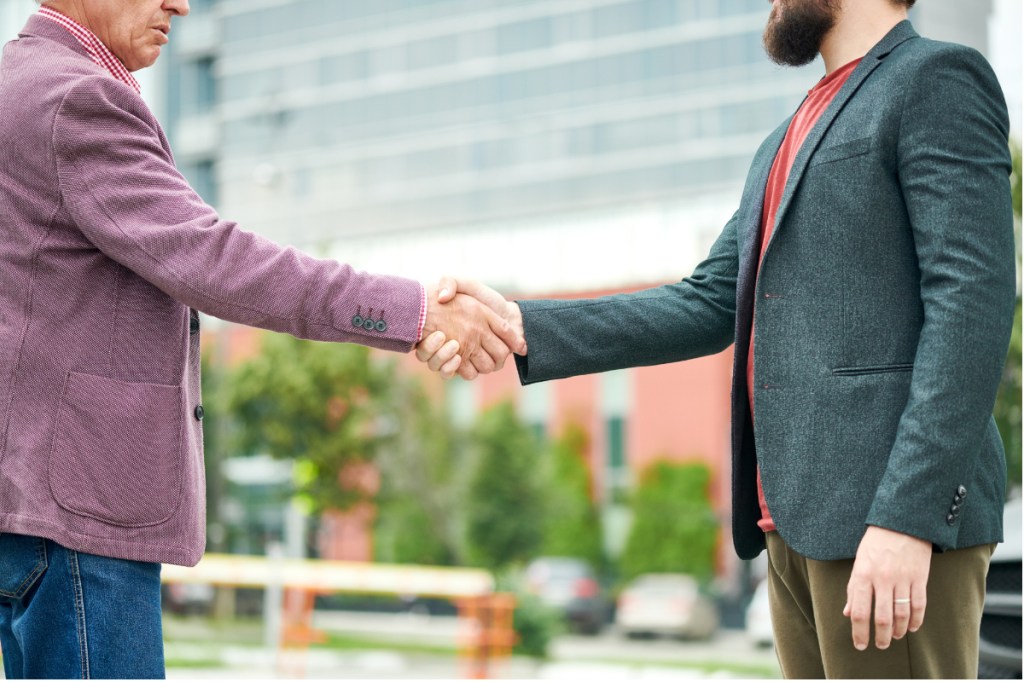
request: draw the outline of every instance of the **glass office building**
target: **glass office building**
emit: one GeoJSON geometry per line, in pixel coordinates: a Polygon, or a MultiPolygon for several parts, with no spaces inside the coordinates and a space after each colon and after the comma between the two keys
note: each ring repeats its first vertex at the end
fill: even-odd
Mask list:
{"type": "MultiPolygon", "coordinates": [[[[735,207],[749,160],[763,137],[792,111],[821,73],[820,66],[789,70],[771,64],[762,53],[761,34],[769,8],[765,0],[202,0],[191,0],[192,17],[175,23],[172,40],[157,67],[144,72],[144,95],[168,129],[179,166],[208,201],[249,230],[369,269],[430,278],[443,271],[476,276],[509,291],[528,294],[606,289],[678,279],[698,263],[735,207]]],[[[914,10],[915,22],[925,35],[965,42],[985,51],[992,0],[930,0],[914,10]]],[[[31,0],[0,0],[0,29],[10,38],[35,5],[31,0]]]]}
{"type": "MultiPolygon", "coordinates": [[[[194,15],[175,29],[166,119],[180,165],[203,195],[247,229],[370,269],[430,278],[442,270],[476,276],[507,290],[528,294],[601,289],[679,279],[698,263],[735,207],[748,164],[761,139],[795,108],[822,68],[786,69],[771,64],[762,53],[761,37],[769,6],[762,0],[205,0],[192,3],[194,15]]],[[[966,42],[984,41],[991,0],[954,3],[916,19],[938,31],[955,24],[966,42]]]]}
{"type": "Polygon", "coordinates": [[[179,163],[197,186],[229,217],[277,240],[337,256],[362,267],[414,275],[444,270],[473,274],[518,291],[568,291],[677,278],[698,261],[733,210],[751,156],[762,138],[788,115],[817,76],[809,70],[779,69],[764,57],[760,39],[768,9],[764,0],[383,0],[370,3],[329,0],[228,1],[198,6],[172,39],[176,54],[168,118],[179,163]]]}

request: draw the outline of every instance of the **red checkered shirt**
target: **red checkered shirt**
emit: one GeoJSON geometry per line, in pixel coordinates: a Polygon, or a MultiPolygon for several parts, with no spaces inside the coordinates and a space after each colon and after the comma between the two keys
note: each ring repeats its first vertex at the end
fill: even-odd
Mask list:
{"type": "Polygon", "coordinates": [[[138,93],[142,92],[139,83],[126,68],[123,64],[97,36],[90,30],[63,14],[47,7],[43,7],[39,10],[39,14],[59,24],[71,33],[76,40],[87,52],[94,62],[104,68],[115,78],[133,88],[138,93]]]}

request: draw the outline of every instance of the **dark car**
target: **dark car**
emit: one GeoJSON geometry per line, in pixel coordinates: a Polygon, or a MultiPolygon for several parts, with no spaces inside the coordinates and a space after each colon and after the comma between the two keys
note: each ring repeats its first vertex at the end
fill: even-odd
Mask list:
{"type": "Polygon", "coordinates": [[[992,557],[986,584],[986,594],[981,625],[979,655],[979,677],[990,679],[1022,679],[1022,513],[1021,498],[1008,501],[1004,513],[1004,542],[998,546],[992,557]]]}
{"type": "Polygon", "coordinates": [[[567,557],[542,557],[531,562],[526,570],[526,586],[528,591],[535,595],[545,604],[561,612],[572,629],[583,634],[597,634],[606,622],[609,610],[609,604],[590,565],[584,560],[567,557]]]}

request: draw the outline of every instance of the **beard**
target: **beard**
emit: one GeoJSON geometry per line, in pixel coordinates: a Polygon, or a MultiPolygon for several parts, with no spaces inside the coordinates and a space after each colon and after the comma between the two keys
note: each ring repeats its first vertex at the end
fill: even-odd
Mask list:
{"type": "Polygon", "coordinates": [[[803,66],[813,61],[819,53],[823,39],[835,25],[837,12],[836,0],[777,0],[772,9],[763,37],[764,47],[770,59],[778,64],[792,66],[803,66]]]}

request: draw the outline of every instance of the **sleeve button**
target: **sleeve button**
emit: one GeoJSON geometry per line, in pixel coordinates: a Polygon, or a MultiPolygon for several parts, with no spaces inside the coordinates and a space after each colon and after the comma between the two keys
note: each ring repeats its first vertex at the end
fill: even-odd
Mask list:
{"type": "Polygon", "coordinates": [[[376,330],[381,333],[387,332],[388,327],[387,323],[383,320],[378,320],[376,323],[376,330]]]}

